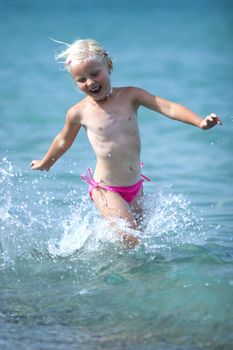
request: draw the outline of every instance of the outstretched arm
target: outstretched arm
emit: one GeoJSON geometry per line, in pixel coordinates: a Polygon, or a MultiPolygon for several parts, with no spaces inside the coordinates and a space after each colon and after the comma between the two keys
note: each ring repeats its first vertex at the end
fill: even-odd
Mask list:
{"type": "Polygon", "coordinates": [[[64,127],[60,133],[55,137],[49,149],[42,160],[33,160],[31,163],[31,170],[44,170],[48,171],[53,164],[69,149],[79,131],[81,126],[77,119],[75,115],[69,111],[68,112],[66,117],[66,121],[64,127]]]}
{"type": "Polygon", "coordinates": [[[196,126],[204,130],[214,127],[216,124],[221,125],[221,120],[213,113],[206,117],[207,118],[202,118],[198,115],[187,108],[177,103],[172,102],[157,96],[154,96],[144,90],[140,89],[134,88],[134,94],[138,105],[142,105],[146,107],[162,114],[172,119],[196,126]]]}

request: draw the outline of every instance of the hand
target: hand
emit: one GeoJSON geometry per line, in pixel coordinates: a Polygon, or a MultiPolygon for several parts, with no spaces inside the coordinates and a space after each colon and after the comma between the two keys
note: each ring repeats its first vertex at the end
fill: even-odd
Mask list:
{"type": "Polygon", "coordinates": [[[124,233],[123,238],[124,242],[128,248],[133,248],[137,246],[140,242],[140,240],[136,237],[131,235],[125,234],[124,233]]]}
{"type": "Polygon", "coordinates": [[[215,126],[216,125],[222,125],[222,123],[220,119],[216,114],[212,113],[209,115],[201,121],[200,126],[201,129],[206,130],[211,128],[215,126]]]}
{"type": "Polygon", "coordinates": [[[43,171],[44,170],[48,171],[50,169],[47,167],[45,167],[42,160],[33,160],[31,163],[31,169],[34,170],[39,170],[43,171]]]}

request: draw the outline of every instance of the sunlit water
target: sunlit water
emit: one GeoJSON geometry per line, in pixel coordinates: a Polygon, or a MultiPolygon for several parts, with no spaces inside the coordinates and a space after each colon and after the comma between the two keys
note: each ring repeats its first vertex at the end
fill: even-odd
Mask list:
{"type": "MultiPolygon", "coordinates": [[[[148,1],[147,5],[130,1],[104,2],[100,6],[89,0],[85,5],[71,0],[66,3],[42,2],[33,5],[30,1],[23,0],[20,7],[15,0],[1,5],[2,61],[0,68],[1,85],[0,156],[0,347],[5,350],[20,349],[142,350],[167,349],[231,349],[233,345],[232,307],[233,303],[233,169],[232,165],[233,137],[232,62],[232,5],[226,1],[187,2],[177,1],[148,1]],[[87,186],[79,177],[90,166],[94,169],[94,158],[83,131],[71,149],[48,173],[30,172],[30,161],[43,155],[55,135],[63,125],[65,113],[69,106],[83,97],[74,90],[69,77],[54,64],[52,55],[57,48],[48,38],[70,41],[78,36],[96,38],[103,42],[114,58],[113,85],[138,85],[157,94],[182,103],[203,115],[213,112],[219,113],[224,125],[207,132],[168,120],[144,109],[140,110],[139,123],[142,136],[142,159],[145,164],[143,171],[152,181],[144,183],[144,224],[139,234],[141,242],[135,249],[127,249],[118,237],[116,229],[100,218],[87,193],[87,186]]],[[[118,229],[127,230],[123,222],[118,222],[118,229]]]]}
{"type": "MultiPolygon", "coordinates": [[[[1,162],[1,201],[1,325],[4,329],[5,335],[1,341],[3,345],[7,345],[6,336],[11,339],[9,348],[15,345],[25,347],[33,337],[35,349],[41,342],[42,333],[46,349],[50,342],[61,348],[70,343],[70,348],[76,348],[75,342],[82,348],[124,348],[123,344],[130,344],[127,348],[149,349],[151,344],[174,348],[187,342],[191,348],[197,346],[196,337],[200,346],[211,347],[215,344],[230,344],[232,321],[231,315],[233,278],[232,273],[232,239],[220,237],[219,226],[212,227],[205,226],[198,210],[194,208],[182,194],[172,194],[168,190],[146,195],[144,200],[145,214],[144,228],[141,234],[141,245],[133,250],[128,250],[100,218],[86,195],[80,196],[73,190],[67,193],[63,201],[59,203],[49,192],[45,196],[40,193],[41,182],[47,179],[41,178],[31,181],[33,199],[26,195],[22,200],[23,193],[27,193],[28,183],[23,173],[15,174],[10,162],[5,159],[1,162]]],[[[56,176],[50,180],[57,181],[56,176]]]]}

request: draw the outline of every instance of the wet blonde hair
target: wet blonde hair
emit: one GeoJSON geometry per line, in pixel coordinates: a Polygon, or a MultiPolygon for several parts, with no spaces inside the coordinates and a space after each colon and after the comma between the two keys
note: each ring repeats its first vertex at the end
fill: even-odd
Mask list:
{"type": "Polygon", "coordinates": [[[70,44],[62,42],[58,42],[64,44],[67,48],[59,53],[55,55],[55,59],[60,62],[64,64],[64,68],[70,72],[71,66],[73,62],[77,64],[90,59],[96,59],[103,64],[108,67],[111,73],[113,68],[111,59],[107,51],[96,41],[92,39],[84,39],[80,40],[77,40],[70,44]]]}

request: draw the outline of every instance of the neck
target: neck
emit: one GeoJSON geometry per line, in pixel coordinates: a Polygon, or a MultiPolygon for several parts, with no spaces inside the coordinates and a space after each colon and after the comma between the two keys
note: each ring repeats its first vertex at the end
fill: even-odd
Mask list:
{"type": "Polygon", "coordinates": [[[111,85],[110,88],[110,89],[106,97],[108,97],[112,95],[113,89],[111,85]]]}
{"type": "Polygon", "coordinates": [[[105,101],[112,95],[113,89],[110,85],[110,90],[109,91],[102,99],[98,100],[95,101],[97,102],[101,102],[105,101]]]}
{"type": "Polygon", "coordinates": [[[102,101],[106,99],[112,95],[113,90],[112,86],[110,86],[110,90],[109,91],[106,95],[107,96],[103,97],[104,98],[99,101],[102,101]]]}

